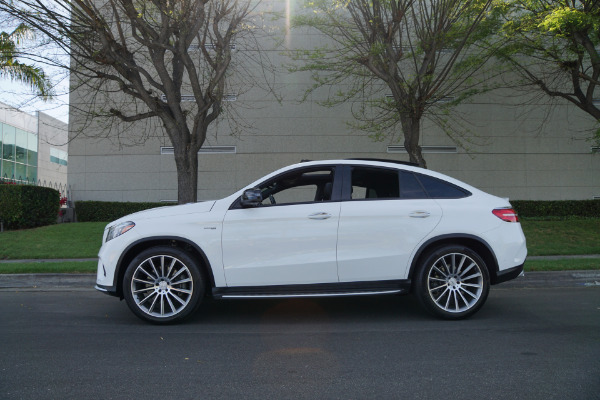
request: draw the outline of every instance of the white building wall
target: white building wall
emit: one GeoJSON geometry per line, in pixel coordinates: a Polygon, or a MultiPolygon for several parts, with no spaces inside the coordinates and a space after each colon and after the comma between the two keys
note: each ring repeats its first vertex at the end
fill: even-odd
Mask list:
{"type": "Polygon", "coordinates": [[[68,165],[64,165],[57,163],[51,159],[51,155],[57,154],[53,150],[57,150],[64,155],[67,155],[67,164],[68,164],[68,135],[67,124],[48,115],[38,111],[37,116],[37,125],[39,138],[38,163],[38,180],[44,185],[66,187],[67,183],[68,165]]]}
{"type": "MultiPolygon", "coordinates": [[[[589,199],[600,195],[600,155],[592,152],[592,144],[586,140],[593,125],[592,119],[574,107],[566,104],[554,107],[551,112],[544,104],[523,106],[524,100],[510,92],[477,97],[455,109],[463,117],[468,126],[463,147],[457,147],[456,153],[425,153],[428,167],[455,177],[491,193],[517,200],[589,199]]],[[[388,145],[397,145],[401,135],[382,142],[375,142],[364,133],[352,131],[346,123],[352,120],[351,103],[333,108],[322,107],[317,102],[326,98],[326,89],[314,93],[304,102],[298,101],[312,82],[307,73],[289,74],[283,68],[273,83],[282,99],[278,101],[258,87],[241,94],[233,104],[247,127],[241,135],[233,136],[225,123],[212,126],[205,146],[236,145],[236,154],[199,154],[198,200],[219,198],[229,194],[259,177],[280,167],[306,159],[354,158],[361,157],[409,160],[406,154],[388,153],[388,145]]],[[[88,121],[72,113],[70,117],[69,180],[75,200],[136,201],[168,201],[177,199],[177,180],[173,155],[161,155],[160,146],[171,146],[158,122],[134,126],[119,138],[114,135],[108,135],[102,121],[85,125],[88,121]],[[150,136],[142,145],[127,146],[130,137],[139,137],[143,134],[150,136]]],[[[421,142],[422,146],[456,146],[454,142],[437,127],[423,121],[421,142]]],[[[305,47],[320,41],[319,36],[294,34],[288,41],[291,47],[305,47]]],[[[77,103],[79,109],[89,96],[82,91],[71,95],[71,104],[77,103]]],[[[270,57],[280,68],[285,59],[279,50],[270,52],[270,57]]],[[[238,57],[246,50],[239,46],[233,56],[238,57]]]]}

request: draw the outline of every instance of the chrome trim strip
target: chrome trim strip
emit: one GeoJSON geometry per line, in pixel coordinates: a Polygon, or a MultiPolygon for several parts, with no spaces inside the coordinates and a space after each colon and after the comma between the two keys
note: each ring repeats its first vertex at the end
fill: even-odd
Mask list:
{"type": "Polygon", "coordinates": [[[378,291],[368,292],[357,292],[335,293],[322,293],[300,294],[275,294],[271,295],[267,294],[245,295],[223,295],[219,297],[223,298],[289,298],[312,297],[330,297],[347,296],[368,295],[372,295],[391,294],[403,292],[402,288],[397,290],[378,291]]]}
{"type": "Polygon", "coordinates": [[[108,290],[100,287],[97,285],[96,284],[95,289],[100,291],[103,292],[108,292],[108,290]]]}

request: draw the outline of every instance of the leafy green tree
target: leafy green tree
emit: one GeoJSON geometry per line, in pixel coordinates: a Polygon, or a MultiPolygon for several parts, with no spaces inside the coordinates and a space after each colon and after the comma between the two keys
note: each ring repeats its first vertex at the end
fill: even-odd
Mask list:
{"type": "Polygon", "coordinates": [[[31,28],[24,24],[20,24],[16,29],[9,33],[5,32],[0,32],[0,78],[6,78],[26,84],[44,100],[50,99],[53,95],[52,85],[49,79],[41,68],[20,62],[17,58],[23,53],[19,50],[19,46],[25,41],[33,38],[33,32],[31,28]]]}
{"type": "Polygon", "coordinates": [[[593,0],[582,1],[574,0],[512,0],[504,4],[503,15],[504,21],[500,34],[507,42],[497,56],[507,63],[520,79],[522,85],[530,86],[555,99],[563,99],[578,107],[600,122],[600,110],[598,103],[600,76],[600,56],[599,52],[600,32],[600,2],[593,0]]]}
{"type": "Polygon", "coordinates": [[[402,136],[410,161],[426,166],[419,143],[422,120],[428,118],[438,125],[456,141],[460,143],[460,131],[453,127],[450,108],[483,89],[476,76],[490,56],[489,47],[481,51],[475,46],[480,40],[489,39],[491,32],[497,29],[498,20],[492,11],[491,0],[306,0],[306,12],[295,19],[294,26],[314,29],[326,37],[326,44],[310,49],[299,50],[292,53],[297,62],[292,71],[310,71],[315,81],[309,92],[325,87],[336,87],[323,105],[332,106],[355,100],[353,127],[369,132],[377,141],[389,136],[402,136]],[[399,126],[402,134],[397,134],[399,126]]]}

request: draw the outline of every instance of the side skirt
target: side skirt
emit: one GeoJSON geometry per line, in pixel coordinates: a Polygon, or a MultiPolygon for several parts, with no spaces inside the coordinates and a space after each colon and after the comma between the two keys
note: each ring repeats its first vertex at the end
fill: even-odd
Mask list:
{"type": "Polygon", "coordinates": [[[212,294],[214,298],[279,298],[302,297],[320,297],[343,296],[373,295],[392,294],[404,294],[410,292],[411,280],[394,280],[392,281],[347,282],[320,284],[285,285],[267,286],[231,287],[221,287],[212,289],[212,294]]]}

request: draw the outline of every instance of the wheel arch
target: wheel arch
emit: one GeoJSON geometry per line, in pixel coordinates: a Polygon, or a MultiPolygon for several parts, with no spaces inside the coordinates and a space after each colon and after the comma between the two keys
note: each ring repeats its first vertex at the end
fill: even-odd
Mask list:
{"type": "Polygon", "coordinates": [[[179,248],[187,252],[193,257],[199,261],[201,271],[207,279],[207,293],[210,293],[210,288],[215,286],[215,281],[211,265],[205,253],[197,244],[186,238],[171,236],[159,236],[155,237],[144,238],[130,244],[121,255],[116,266],[114,287],[116,288],[116,294],[122,299],[124,298],[123,291],[123,279],[127,268],[130,262],[141,252],[149,248],[159,246],[170,246],[179,248]]]}
{"type": "Polygon", "coordinates": [[[416,253],[412,260],[408,276],[414,282],[414,276],[419,266],[430,252],[438,248],[449,245],[459,245],[467,247],[474,251],[484,260],[490,276],[490,284],[496,283],[499,266],[497,259],[490,245],[484,240],[474,235],[466,234],[446,234],[429,239],[423,243],[416,253]]]}

